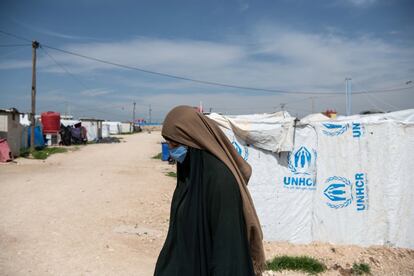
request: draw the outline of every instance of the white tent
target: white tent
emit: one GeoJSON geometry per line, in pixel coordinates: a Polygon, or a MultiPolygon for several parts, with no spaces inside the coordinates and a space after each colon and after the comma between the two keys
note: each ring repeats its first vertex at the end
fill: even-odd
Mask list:
{"type": "Polygon", "coordinates": [[[110,121],[106,121],[102,123],[104,124],[102,125],[108,125],[109,127],[109,133],[112,134],[117,135],[115,134],[120,134],[122,129],[121,128],[121,122],[114,122],[110,121]]]}
{"type": "Polygon", "coordinates": [[[133,131],[133,127],[132,123],[128,122],[122,122],[121,125],[121,133],[132,133],[133,131]]]}
{"type": "Polygon", "coordinates": [[[82,122],[78,120],[74,120],[68,119],[70,120],[65,119],[61,119],[60,121],[62,125],[67,126],[72,126],[76,124],[80,123],[82,122]]]}
{"type": "Polygon", "coordinates": [[[106,124],[105,123],[104,121],[102,124],[102,137],[105,138],[109,137],[110,135],[110,125],[106,124]]]}
{"type": "Polygon", "coordinates": [[[102,138],[102,120],[95,119],[89,118],[81,118],[82,126],[84,126],[86,128],[87,132],[87,137],[88,141],[96,141],[102,138]]]}
{"type": "Polygon", "coordinates": [[[210,115],[222,128],[237,150],[252,167],[253,172],[248,186],[253,198],[263,229],[266,240],[287,241],[297,243],[309,243],[313,241],[329,242],[335,244],[378,245],[389,245],[410,248],[414,248],[414,188],[411,181],[414,177],[414,110],[407,110],[392,113],[343,117],[333,120],[318,114],[308,116],[299,121],[285,113],[258,115],[232,116],[226,117],[215,114],[210,115]]]}

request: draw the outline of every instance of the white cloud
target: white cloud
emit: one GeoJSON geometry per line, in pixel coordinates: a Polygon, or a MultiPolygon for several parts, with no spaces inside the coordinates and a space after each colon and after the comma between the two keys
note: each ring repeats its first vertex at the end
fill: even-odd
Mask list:
{"type": "Polygon", "coordinates": [[[349,3],[355,6],[359,6],[358,7],[371,5],[377,2],[379,0],[340,0],[343,2],[349,3]]]}
{"type": "Polygon", "coordinates": [[[84,96],[93,97],[106,95],[111,93],[112,92],[111,90],[96,88],[92,89],[90,89],[84,90],[80,92],[80,95],[84,96]]]}
{"type": "MultiPolygon", "coordinates": [[[[228,83],[242,86],[259,87],[271,89],[283,89],[291,91],[344,91],[344,77],[352,77],[354,81],[354,90],[375,89],[399,86],[413,78],[414,66],[414,52],[411,47],[398,45],[372,36],[360,36],[348,37],[336,30],[322,33],[309,33],[267,25],[259,25],[244,36],[244,42],[225,41],[221,42],[146,38],[142,38],[114,43],[94,43],[66,45],[65,49],[85,55],[150,70],[210,81],[228,83]]],[[[238,107],[241,113],[259,107],[267,107],[270,112],[284,102],[289,102],[309,96],[281,96],[277,94],[258,94],[249,91],[229,90],[225,88],[210,86],[149,75],[143,73],[130,71],[68,55],[48,49],[49,53],[74,74],[81,74],[81,78],[97,73],[101,81],[114,80],[114,86],[130,87],[130,91],[137,91],[139,87],[148,92],[145,96],[144,104],[159,103],[164,113],[175,104],[186,103],[196,103],[201,99],[213,107],[238,107]],[[156,91],[157,95],[147,96],[152,91],[156,91]]],[[[386,94],[374,95],[387,103],[403,108],[414,107],[414,98],[408,93],[398,93],[399,97],[390,97],[386,94]]],[[[343,96],[330,98],[319,98],[315,100],[317,109],[336,108],[340,111],[343,106],[343,96]]],[[[390,108],[374,99],[363,96],[355,96],[355,110],[367,109],[369,105],[380,105],[384,108],[390,108]]],[[[62,73],[62,69],[46,57],[42,57],[38,64],[43,71],[62,73]]],[[[110,94],[111,89],[104,88],[81,91],[82,95],[91,97],[110,94]]],[[[0,68],[15,68],[30,64],[14,60],[1,62],[0,68]]],[[[287,105],[298,110],[310,111],[310,102],[308,100],[287,105]]],[[[102,88],[99,78],[95,82],[102,88]]],[[[121,99],[121,94],[113,95],[121,99]]],[[[128,95],[130,101],[135,97],[128,95]]]]}
{"type": "Polygon", "coordinates": [[[28,60],[22,60],[11,59],[7,60],[0,62],[0,70],[17,69],[29,68],[32,66],[32,62],[28,60]]]}

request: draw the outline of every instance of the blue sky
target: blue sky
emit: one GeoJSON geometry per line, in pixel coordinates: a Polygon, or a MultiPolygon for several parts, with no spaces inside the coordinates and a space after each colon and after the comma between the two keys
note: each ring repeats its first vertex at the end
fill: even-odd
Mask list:
{"type": "MultiPolygon", "coordinates": [[[[353,113],[371,109],[389,111],[414,107],[414,91],[407,82],[414,79],[414,1],[384,0],[336,0],[316,1],[294,0],[252,1],[241,0],[211,1],[111,1],[107,0],[61,1],[39,1],[2,0],[0,4],[0,29],[31,40],[36,39],[42,44],[97,58],[144,69],[191,78],[235,85],[296,92],[317,92],[322,93],[345,92],[345,77],[351,77],[353,90],[360,91],[404,88],[403,90],[384,93],[360,94],[353,97],[353,113]]],[[[148,117],[148,105],[152,106],[154,120],[160,121],[169,109],[178,104],[198,105],[201,100],[205,109],[230,114],[240,114],[278,111],[282,102],[291,114],[301,116],[330,108],[343,113],[345,109],[344,95],[302,94],[282,94],[212,86],[153,75],[94,62],[43,47],[38,50],[38,70],[37,75],[38,111],[54,110],[71,113],[77,116],[90,116],[115,120],[131,120],[133,101],[137,102],[137,117],[148,117]]],[[[17,46],[13,47],[0,47],[0,108],[15,107],[22,111],[29,111],[31,78],[31,46],[17,46]]],[[[0,33],[0,45],[27,43],[0,33]]]]}

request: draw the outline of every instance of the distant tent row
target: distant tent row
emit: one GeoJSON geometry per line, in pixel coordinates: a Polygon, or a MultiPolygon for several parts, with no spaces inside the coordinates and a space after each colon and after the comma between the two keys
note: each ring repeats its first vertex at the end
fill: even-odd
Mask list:
{"type": "MultiPolygon", "coordinates": [[[[75,143],[97,142],[102,141],[108,142],[107,138],[111,135],[130,133],[134,132],[134,127],[133,123],[127,122],[116,122],[108,121],[92,118],[82,118],[75,120],[68,116],[61,118],[60,114],[56,112],[45,112],[40,116],[36,116],[35,139],[34,143],[37,148],[44,147],[47,143],[50,144],[52,140],[56,144],[59,140],[61,144],[68,145],[75,143]],[[45,122],[45,129],[41,119],[46,115],[50,115],[45,122]],[[49,132],[48,127],[53,126],[53,130],[49,132]]],[[[21,151],[30,147],[30,122],[28,114],[21,113],[16,109],[0,109],[0,139],[2,139],[2,149],[7,144],[11,157],[15,157],[19,156],[21,151]]]]}

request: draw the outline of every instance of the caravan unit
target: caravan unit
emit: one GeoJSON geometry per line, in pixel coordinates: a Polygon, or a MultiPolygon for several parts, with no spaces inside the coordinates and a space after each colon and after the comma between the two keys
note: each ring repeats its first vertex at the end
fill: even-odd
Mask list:
{"type": "Polygon", "coordinates": [[[8,139],[6,140],[10,148],[11,152],[14,157],[18,157],[20,154],[20,150],[22,145],[22,141],[23,127],[20,123],[20,113],[17,109],[13,108],[11,109],[0,109],[0,138],[8,139]]]}

